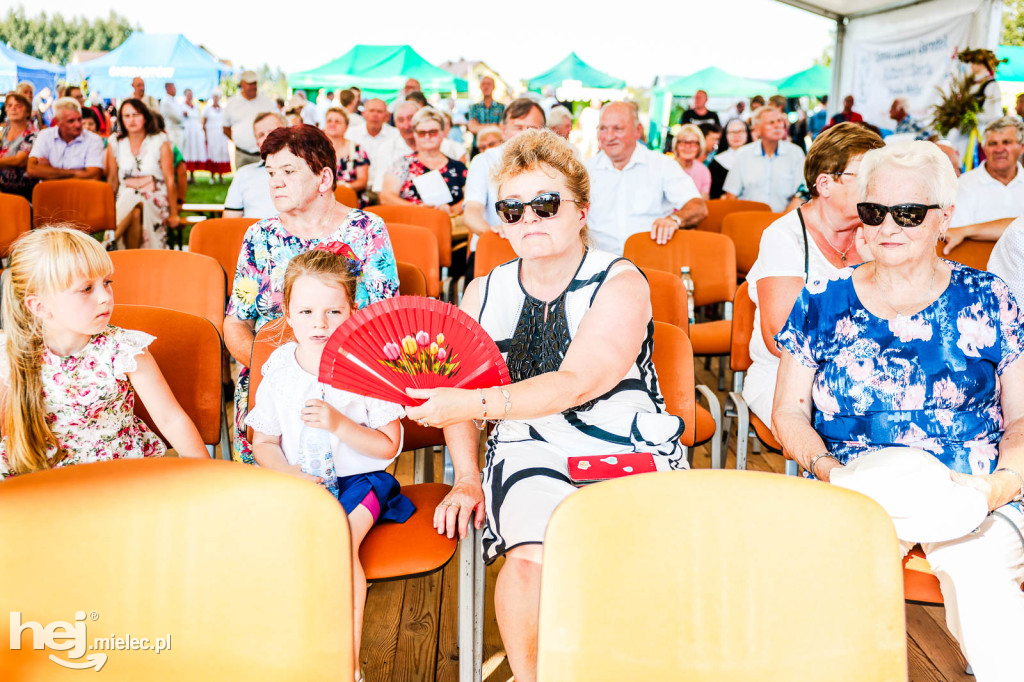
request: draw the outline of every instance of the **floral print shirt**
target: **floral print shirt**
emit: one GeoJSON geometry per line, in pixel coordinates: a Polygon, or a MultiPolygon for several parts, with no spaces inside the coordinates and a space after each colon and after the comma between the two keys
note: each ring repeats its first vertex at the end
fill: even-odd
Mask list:
{"type": "Polygon", "coordinates": [[[864,309],[853,287],[853,267],[841,270],[830,280],[811,281],[804,290],[775,341],[805,367],[816,370],[813,386],[814,426],[832,455],[843,464],[869,451],[891,446],[914,447],[930,452],[951,469],[968,475],[994,472],[1004,425],[1000,399],[1000,374],[1024,353],[1024,315],[1005,283],[995,275],[947,261],[952,270],[950,285],[936,301],[917,314],[884,320],[864,309]]]}
{"type": "MultiPolygon", "coordinates": [[[[402,182],[399,195],[403,199],[418,204],[422,204],[422,200],[419,195],[412,180],[431,171],[419,159],[417,152],[413,153],[402,157],[397,161],[391,171],[402,182]]],[[[453,198],[449,205],[454,205],[463,199],[466,180],[468,173],[467,166],[458,160],[449,159],[444,167],[437,169],[446,183],[453,198]]]]}
{"type": "Polygon", "coordinates": [[[353,183],[357,178],[357,169],[362,166],[368,166],[370,163],[367,153],[356,143],[352,143],[352,150],[349,156],[345,157],[338,157],[337,174],[337,181],[340,183],[353,183]]]}
{"type": "Polygon", "coordinates": [[[284,272],[292,257],[324,242],[342,242],[349,245],[363,266],[356,293],[356,307],[360,308],[370,303],[394,296],[398,290],[398,279],[394,254],[384,222],[379,217],[353,208],[342,224],[331,234],[323,238],[303,239],[287,232],[277,216],[262,220],[251,226],[245,234],[237,265],[227,313],[241,320],[255,320],[256,332],[267,322],[279,318],[282,313],[284,272]]]}
{"type": "MultiPolygon", "coordinates": [[[[135,394],[127,375],[137,369],[136,356],[142,353],[155,338],[142,332],[108,326],[105,331],[94,336],[82,350],[71,356],[59,356],[48,349],[44,351],[41,373],[46,411],[46,420],[60,445],[68,454],[57,466],[63,466],[122,458],[161,456],[166,452],[165,444],[134,414],[135,394]]],[[[6,436],[0,443],[0,480],[12,475],[8,469],[6,436]]],[[[5,358],[0,364],[0,378],[7,384],[9,365],[5,358]]],[[[47,454],[51,457],[56,453],[52,445],[47,454]]]]}
{"type": "MultiPolygon", "coordinates": [[[[27,176],[25,168],[0,168],[0,191],[18,194],[30,199],[32,189],[37,181],[27,176]]],[[[9,124],[0,128],[0,158],[17,155],[22,152],[30,152],[36,135],[38,131],[33,124],[29,123],[28,127],[21,135],[10,141],[6,139],[9,128],[9,124]]]]}

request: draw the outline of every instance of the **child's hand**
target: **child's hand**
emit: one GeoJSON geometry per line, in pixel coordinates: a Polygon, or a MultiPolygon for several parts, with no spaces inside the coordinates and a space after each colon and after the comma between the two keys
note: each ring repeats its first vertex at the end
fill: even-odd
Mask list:
{"type": "Polygon", "coordinates": [[[294,465],[289,465],[285,468],[285,472],[295,476],[309,481],[316,484],[321,485],[323,484],[323,478],[303,472],[299,464],[294,465]]]}
{"type": "Polygon", "coordinates": [[[334,432],[341,424],[344,416],[325,401],[317,399],[311,399],[306,402],[301,414],[302,419],[305,425],[310,427],[324,429],[330,432],[334,432]]]}

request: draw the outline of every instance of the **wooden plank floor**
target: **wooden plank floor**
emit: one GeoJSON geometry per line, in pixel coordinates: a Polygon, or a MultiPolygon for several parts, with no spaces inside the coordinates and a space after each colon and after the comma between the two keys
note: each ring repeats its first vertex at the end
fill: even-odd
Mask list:
{"type": "MultiPolygon", "coordinates": [[[[366,604],[361,659],[366,682],[452,682],[458,679],[458,654],[456,634],[457,584],[457,563],[454,559],[445,570],[434,575],[406,581],[380,583],[370,587],[366,604]]],[[[967,682],[974,679],[964,673],[965,664],[958,647],[946,628],[943,608],[908,605],[906,609],[909,674],[911,682],[967,682]]],[[[493,603],[494,580],[501,565],[501,559],[487,569],[487,582],[483,676],[486,682],[506,682],[512,679],[494,616],[493,603]]],[[[748,469],[781,473],[785,470],[781,455],[763,452],[748,456],[748,469]]],[[[412,455],[406,454],[400,459],[396,475],[404,485],[412,482],[412,455]]],[[[706,445],[697,448],[694,454],[695,468],[710,468],[710,448],[706,445]]],[[[697,380],[713,388],[718,388],[713,375],[697,362],[697,380]]],[[[727,467],[735,467],[734,442],[730,442],[727,467]]],[[[434,466],[440,479],[442,468],[439,458],[434,466]]],[[[725,394],[717,392],[723,403],[725,394]]]]}

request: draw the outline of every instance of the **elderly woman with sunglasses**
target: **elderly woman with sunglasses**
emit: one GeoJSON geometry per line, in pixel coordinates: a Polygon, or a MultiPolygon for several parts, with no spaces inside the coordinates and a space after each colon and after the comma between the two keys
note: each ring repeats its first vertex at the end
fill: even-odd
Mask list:
{"type": "Polygon", "coordinates": [[[398,160],[388,174],[384,177],[380,200],[383,205],[419,205],[425,203],[416,184],[416,178],[436,171],[447,187],[451,197],[450,201],[435,206],[454,216],[461,215],[463,208],[464,189],[468,173],[466,165],[457,160],[450,158],[440,151],[444,136],[445,120],[442,113],[430,107],[423,107],[413,116],[412,123],[416,150],[398,160]]]}
{"type": "MultiPolygon", "coordinates": [[[[1024,525],[1020,504],[1024,487],[1024,316],[1005,283],[996,276],[937,258],[936,242],[948,229],[958,186],[945,154],[928,142],[902,142],[865,153],[857,177],[862,201],[857,207],[871,261],[808,284],[776,340],[783,350],[773,412],[773,430],[785,449],[812,476],[828,482],[833,471],[867,452],[890,447],[917,448],[931,453],[950,469],[953,480],[984,493],[991,513],[976,531],[951,541],[921,544],[944,593],[946,621],[980,682],[1021,679],[1020,642],[1024,640],[1024,596],[1018,586],[1024,578],[1024,525]]],[[[809,522],[828,523],[824,517],[809,522]]]]}
{"type": "Polygon", "coordinates": [[[667,468],[688,468],[679,439],[684,427],[682,420],[666,413],[652,362],[653,326],[648,283],[636,267],[622,257],[588,248],[589,177],[569,144],[551,130],[525,131],[506,143],[495,180],[499,199],[495,206],[506,235],[519,258],[498,267],[470,284],[460,306],[493,337],[507,362],[512,385],[479,390],[437,389],[409,392],[428,401],[407,411],[409,417],[444,429],[456,471],[456,484],[434,515],[438,531],[463,535],[471,515],[486,510],[483,550],[488,563],[503,555],[506,559],[497,580],[495,596],[497,619],[512,671],[519,682],[534,680],[542,545],[548,522],[556,506],[576,489],[568,478],[568,456],[647,452],[663,458],[667,468]],[[497,420],[488,442],[482,491],[477,464],[477,432],[470,420],[497,420]]]}

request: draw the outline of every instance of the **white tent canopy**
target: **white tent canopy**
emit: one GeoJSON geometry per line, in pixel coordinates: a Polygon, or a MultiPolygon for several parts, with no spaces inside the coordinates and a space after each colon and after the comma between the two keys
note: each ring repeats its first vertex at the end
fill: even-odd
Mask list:
{"type": "Polygon", "coordinates": [[[836,21],[836,37],[829,114],[837,110],[844,95],[853,94],[865,119],[875,123],[886,123],[888,106],[896,96],[905,96],[910,100],[912,114],[920,116],[939,100],[936,87],[945,83],[955,50],[966,47],[996,49],[1001,29],[1002,0],[776,0],[836,21]]]}

